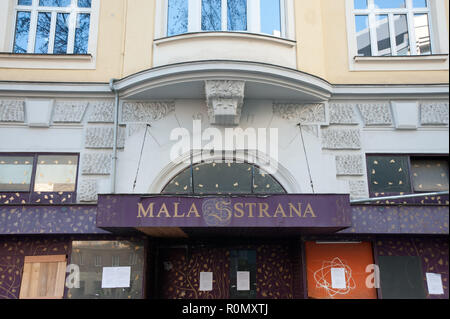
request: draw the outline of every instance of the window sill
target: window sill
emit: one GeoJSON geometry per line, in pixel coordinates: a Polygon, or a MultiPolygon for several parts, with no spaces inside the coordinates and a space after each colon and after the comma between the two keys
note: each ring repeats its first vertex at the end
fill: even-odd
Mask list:
{"type": "Polygon", "coordinates": [[[353,71],[390,71],[431,70],[448,70],[449,67],[448,62],[448,54],[433,54],[435,55],[412,56],[354,56],[350,64],[350,69],[353,71]]]}
{"type": "Polygon", "coordinates": [[[29,54],[27,53],[23,54],[3,52],[0,55],[0,68],[10,68],[33,69],[95,69],[95,58],[90,54],[29,54]]]}

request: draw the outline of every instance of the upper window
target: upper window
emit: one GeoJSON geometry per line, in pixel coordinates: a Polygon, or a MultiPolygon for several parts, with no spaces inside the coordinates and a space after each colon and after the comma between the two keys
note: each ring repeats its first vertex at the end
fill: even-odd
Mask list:
{"type": "Polygon", "coordinates": [[[226,195],[237,194],[285,194],[286,192],[276,179],[259,168],[253,165],[246,163],[219,162],[209,163],[200,163],[191,166],[172,179],[166,186],[162,192],[166,194],[222,194],[226,195]]]}
{"type": "Polygon", "coordinates": [[[448,158],[444,157],[403,156],[399,155],[395,156],[372,155],[367,157],[367,165],[369,178],[369,185],[370,193],[374,196],[407,193],[421,193],[449,191],[449,171],[448,158]]]}
{"type": "Polygon", "coordinates": [[[48,203],[52,204],[63,203],[72,203],[75,199],[78,165],[78,155],[52,154],[53,155],[39,154],[26,154],[22,155],[8,154],[0,154],[0,204],[33,203],[48,203]]]}
{"type": "Polygon", "coordinates": [[[354,6],[353,13],[355,26],[358,56],[395,56],[418,55],[432,55],[430,7],[429,0],[354,0],[354,6]]]}
{"type": "Polygon", "coordinates": [[[258,0],[254,1],[248,0],[168,0],[167,27],[167,36],[171,36],[189,32],[210,31],[236,31],[266,34],[279,37],[285,37],[284,24],[284,0],[258,0]]]}
{"type": "Polygon", "coordinates": [[[13,53],[61,54],[87,54],[89,51],[89,36],[90,32],[92,0],[17,0],[15,12],[16,17],[13,49],[13,53]]]}

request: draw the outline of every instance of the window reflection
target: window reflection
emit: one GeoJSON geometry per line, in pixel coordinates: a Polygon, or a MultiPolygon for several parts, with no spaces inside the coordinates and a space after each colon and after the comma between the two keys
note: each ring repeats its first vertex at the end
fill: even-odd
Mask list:
{"type": "Polygon", "coordinates": [[[281,18],[280,5],[280,1],[276,0],[261,0],[260,3],[261,14],[260,18],[261,24],[261,32],[267,34],[275,36],[281,36],[281,18]]]}
{"type": "Polygon", "coordinates": [[[221,26],[221,0],[202,0],[202,31],[220,31],[222,27],[221,26]]]}
{"type": "Polygon", "coordinates": [[[70,5],[71,4],[71,0],[39,0],[39,6],[49,6],[62,7],[66,7],[70,5]]]}
{"type": "Polygon", "coordinates": [[[18,5],[30,5],[32,4],[32,0],[18,0],[18,5]]]}
{"type": "Polygon", "coordinates": [[[395,33],[395,41],[397,53],[397,55],[409,55],[410,53],[410,48],[408,28],[407,20],[407,16],[405,15],[394,15],[395,33]]]}
{"type": "Polygon", "coordinates": [[[419,55],[431,54],[431,47],[429,27],[428,14],[414,14],[414,24],[416,41],[417,53],[419,55]]]}
{"type": "Polygon", "coordinates": [[[75,188],[78,158],[77,156],[46,155],[45,155],[38,156],[35,181],[34,191],[41,192],[74,192],[75,188]]]}
{"type": "Polygon", "coordinates": [[[366,9],[368,8],[367,1],[368,0],[354,0],[354,8],[357,9],[366,9]]]}
{"type": "Polygon", "coordinates": [[[427,0],[413,0],[413,7],[416,8],[426,8],[427,6],[427,0]]]}
{"type": "Polygon", "coordinates": [[[247,0],[228,0],[227,3],[228,16],[227,20],[228,30],[231,31],[247,31],[247,0]]]}
{"type": "Polygon", "coordinates": [[[25,53],[27,52],[29,32],[30,28],[30,20],[31,12],[22,12],[18,11],[17,14],[15,38],[13,52],[16,53],[25,53]]]}
{"type": "Polygon", "coordinates": [[[424,192],[445,191],[449,191],[449,170],[448,161],[443,160],[431,159],[411,158],[411,169],[413,176],[413,187],[415,192],[424,192]]]}
{"type": "Polygon", "coordinates": [[[74,52],[76,54],[86,54],[88,51],[89,34],[90,24],[90,14],[86,14],[82,13],[84,14],[78,14],[77,21],[77,26],[75,31],[74,52]]]}
{"type": "Polygon", "coordinates": [[[51,21],[51,13],[45,12],[43,13],[39,13],[38,16],[37,28],[36,33],[35,46],[34,53],[39,53],[43,54],[48,53],[49,38],[51,21]]]}
{"type": "Polygon", "coordinates": [[[376,15],[377,27],[377,37],[378,51],[378,55],[383,56],[387,56],[391,55],[390,31],[389,26],[389,20],[388,15],[376,15]]]}
{"type": "Polygon", "coordinates": [[[57,16],[55,35],[54,44],[54,49],[53,53],[58,54],[65,54],[67,51],[68,34],[69,14],[67,13],[58,13],[57,16]]]}
{"type": "Polygon", "coordinates": [[[368,15],[356,15],[355,18],[356,32],[358,52],[358,56],[372,56],[371,46],[371,42],[369,24],[368,15]]]}
{"type": "Polygon", "coordinates": [[[78,0],[78,7],[83,8],[90,8],[91,6],[91,0],[78,0]]]}
{"type": "Polygon", "coordinates": [[[71,299],[141,299],[143,295],[144,251],[144,246],[142,242],[117,241],[72,241],[72,247],[71,264],[79,265],[80,271],[80,287],[68,289],[67,297],[71,299]],[[102,279],[103,267],[131,267],[130,287],[126,288],[102,288],[102,279]]]}
{"type": "Polygon", "coordinates": [[[382,9],[395,8],[406,8],[406,4],[405,0],[374,0],[375,7],[378,8],[382,9]]]}
{"type": "Polygon", "coordinates": [[[26,192],[29,191],[33,166],[34,157],[14,156],[0,156],[0,191],[12,191],[10,192],[18,191],[22,191],[26,192]]]}
{"type": "Polygon", "coordinates": [[[177,35],[182,33],[186,33],[188,30],[188,0],[168,0],[168,27],[167,34],[168,36],[177,35]]]}

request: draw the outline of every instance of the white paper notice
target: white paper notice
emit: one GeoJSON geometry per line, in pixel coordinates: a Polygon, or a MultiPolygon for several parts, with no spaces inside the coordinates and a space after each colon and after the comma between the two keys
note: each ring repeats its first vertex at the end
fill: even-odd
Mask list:
{"type": "Polygon", "coordinates": [[[430,295],[439,295],[444,294],[444,293],[441,274],[431,273],[426,273],[427,282],[428,290],[430,295]]]}
{"type": "Polygon", "coordinates": [[[200,285],[199,290],[202,291],[212,291],[213,289],[213,273],[211,272],[200,272],[200,285]]]}
{"type": "Polygon", "coordinates": [[[249,291],[250,289],[250,272],[246,271],[237,271],[237,290],[240,291],[249,291]]]}
{"type": "Polygon", "coordinates": [[[346,268],[331,268],[331,274],[332,288],[339,289],[344,289],[346,288],[345,269],[346,268]]]}
{"type": "Polygon", "coordinates": [[[131,271],[131,267],[103,267],[102,278],[102,288],[126,288],[130,287],[131,271]]]}

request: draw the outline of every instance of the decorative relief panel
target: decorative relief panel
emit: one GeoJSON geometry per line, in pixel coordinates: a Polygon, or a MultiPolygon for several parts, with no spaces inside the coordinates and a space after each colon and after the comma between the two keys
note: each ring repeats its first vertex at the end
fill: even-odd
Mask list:
{"type": "Polygon", "coordinates": [[[88,122],[91,123],[114,123],[114,101],[94,101],[89,103],[91,109],[88,118],[88,122]]]}
{"type": "Polygon", "coordinates": [[[97,201],[97,192],[98,194],[97,185],[97,181],[94,179],[82,179],[79,185],[78,190],[78,201],[81,202],[90,202],[97,201]]]}
{"type": "Polygon", "coordinates": [[[360,149],[361,147],[360,131],[357,129],[344,129],[326,128],[322,130],[322,145],[324,149],[336,149],[334,150],[343,149],[360,149]]]}
{"type": "Polygon", "coordinates": [[[82,157],[82,175],[109,175],[111,172],[111,165],[112,153],[85,153],[82,157]]]}
{"type": "Polygon", "coordinates": [[[211,124],[222,125],[239,125],[243,105],[244,97],[245,82],[241,81],[219,80],[212,80],[210,81],[205,81],[205,88],[206,100],[208,108],[208,113],[211,124]]]}
{"type": "Polygon", "coordinates": [[[136,122],[149,123],[160,120],[164,118],[170,113],[175,111],[175,103],[172,101],[168,101],[164,102],[124,102],[122,106],[122,122],[136,122]]]}
{"type": "Polygon", "coordinates": [[[84,101],[57,101],[54,108],[53,121],[55,123],[81,123],[82,120],[89,103],[90,102],[84,101]]]}
{"type": "Polygon", "coordinates": [[[368,188],[366,181],[349,181],[350,195],[351,199],[355,199],[359,198],[359,199],[363,198],[367,198],[369,197],[368,188]]]}
{"type": "MultiPolygon", "coordinates": [[[[85,144],[85,148],[113,148],[114,140],[114,127],[89,127],[86,129],[85,144]]],[[[117,148],[123,148],[125,143],[125,127],[119,127],[118,131],[117,142],[117,148]]]]}
{"type": "Polygon", "coordinates": [[[357,115],[355,111],[355,105],[347,103],[329,103],[330,124],[358,124],[358,119],[357,115]]]}
{"type": "Polygon", "coordinates": [[[336,167],[337,175],[363,175],[364,173],[363,162],[363,157],[360,155],[339,155],[337,156],[336,157],[336,167]]]}
{"type": "Polygon", "coordinates": [[[24,113],[25,115],[25,103],[24,101],[14,100],[0,100],[0,122],[24,122],[25,118],[24,113]]]}
{"type": "Polygon", "coordinates": [[[366,126],[385,125],[392,125],[393,121],[389,103],[381,102],[383,103],[369,103],[357,104],[358,107],[362,115],[364,122],[366,126]]]}
{"type": "Polygon", "coordinates": [[[326,119],[325,109],[325,105],[323,103],[309,104],[295,104],[277,103],[273,103],[273,113],[283,119],[288,120],[295,120],[299,123],[325,123],[326,119]]]}
{"type": "Polygon", "coordinates": [[[420,104],[420,109],[421,125],[449,125],[449,102],[425,102],[420,104]]]}

